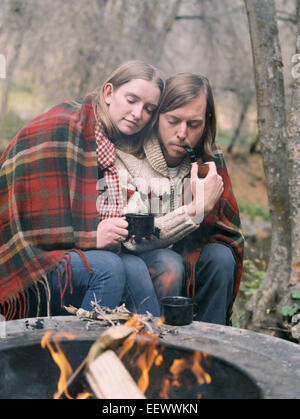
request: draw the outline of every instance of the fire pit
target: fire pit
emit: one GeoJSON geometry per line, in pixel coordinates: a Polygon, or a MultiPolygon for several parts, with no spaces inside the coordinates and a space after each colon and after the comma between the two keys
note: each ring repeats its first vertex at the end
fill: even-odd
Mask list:
{"type": "MultiPolygon", "coordinates": [[[[5,383],[0,392],[0,398],[53,398],[60,373],[49,352],[41,348],[40,343],[25,345],[0,351],[0,382],[5,383]]],[[[169,395],[170,399],[195,399],[200,395],[204,398],[261,398],[261,390],[247,374],[232,364],[214,356],[210,356],[202,362],[203,368],[210,372],[211,383],[200,385],[192,374],[187,370],[181,379],[183,385],[179,388],[175,387],[169,395]]],[[[145,394],[148,399],[159,399],[162,388],[163,377],[167,377],[171,366],[175,359],[188,359],[193,356],[193,351],[168,344],[163,346],[164,362],[161,366],[151,368],[149,387],[145,394]]],[[[66,357],[74,370],[81,362],[87,354],[92,341],[63,341],[61,346],[66,357]]],[[[138,378],[138,372],[135,367],[131,365],[131,356],[137,350],[134,346],[122,361],[135,380],[138,378]]]]}
{"type": "MultiPolygon", "coordinates": [[[[198,383],[188,370],[183,374],[183,388],[174,389],[169,393],[170,398],[191,399],[199,397],[206,398],[300,398],[299,384],[300,374],[300,356],[299,345],[256,333],[239,329],[198,322],[193,322],[192,325],[177,327],[177,334],[167,333],[159,342],[159,347],[164,353],[164,363],[151,369],[149,386],[145,394],[147,398],[157,399],[161,397],[163,380],[168,376],[172,363],[178,358],[187,360],[196,352],[201,358],[201,365],[211,378],[211,383],[198,383]]],[[[62,340],[61,345],[66,356],[73,369],[79,365],[86,355],[91,345],[102,333],[107,328],[97,325],[92,325],[86,330],[86,323],[72,316],[18,320],[6,323],[6,338],[0,339],[0,382],[6,384],[0,387],[0,398],[53,398],[60,372],[47,349],[42,349],[40,342],[46,330],[67,331],[75,335],[75,341],[62,340]]],[[[130,363],[135,349],[135,345],[121,360],[135,380],[137,377],[136,367],[130,363]]]]}

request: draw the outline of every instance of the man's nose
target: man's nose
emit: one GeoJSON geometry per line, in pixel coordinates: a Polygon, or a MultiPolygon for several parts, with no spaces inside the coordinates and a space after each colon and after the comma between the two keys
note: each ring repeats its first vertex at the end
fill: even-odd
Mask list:
{"type": "Polygon", "coordinates": [[[187,133],[187,126],[186,122],[181,122],[178,128],[178,130],[177,134],[178,138],[183,139],[183,141],[186,137],[187,133]]]}

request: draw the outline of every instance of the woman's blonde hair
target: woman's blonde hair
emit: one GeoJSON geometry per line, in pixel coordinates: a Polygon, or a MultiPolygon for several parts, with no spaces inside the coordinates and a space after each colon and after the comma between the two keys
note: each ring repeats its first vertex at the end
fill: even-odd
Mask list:
{"type": "MultiPolygon", "coordinates": [[[[115,90],[134,79],[141,79],[151,81],[156,84],[162,94],[164,87],[164,80],[162,75],[158,69],[152,65],[139,60],[133,60],[124,63],[115,70],[95,93],[94,100],[94,108],[96,120],[101,121],[101,122],[108,137],[111,141],[121,146],[123,142],[119,140],[122,135],[110,117],[109,109],[104,99],[103,89],[107,83],[111,83],[115,90]]],[[[131,144],[136,145],[140,148],[140,141],[148,136],[155,123],[157,113],[154,112],[150,121],[140,132],[132,136],[131,144]]]]}
{"type": "Polygon", "coordinates": [[[205,127],[201,138],[195,150],[197,155],[200,156],[205,153],[213,157],[212,145],[214,144],[216,135],[216,114],[212,90],[209,82],[207,78],[196,74],[186,72],[184,73],[178,73],[170,77],[166,80],[164,92],[162,96],[158,112],[159,114],[169,112],[187,104],[198,97],[201,92],[205,93],[206,101],[205,127]]]}

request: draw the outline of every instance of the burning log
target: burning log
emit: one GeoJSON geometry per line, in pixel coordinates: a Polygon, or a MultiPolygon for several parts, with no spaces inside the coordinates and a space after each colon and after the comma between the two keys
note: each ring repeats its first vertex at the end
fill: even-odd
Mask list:
{"type": "MultiPolygon", "coordinates": [[[[67,381],[65,385],[56,396],[56,398],[60,398],[67,393],[71,385],[82,376],[83,372],[89,371],[91,379],[94,383],[96,381],[99,388],[102,388],[99,382],[97,377],[99,376],[97,367],[103,361],[101,360],[97,363],[93,365],[92,369],[90,368],[93,362],[103,353],[108,350],[114,350],[118,348],[121,344],[128,336],[136,330],[134,328],[121,325],[111,327],[105,331],[97,341],[92,345],[86,358],[82,362],[76,370],[70,377],[67,381]]],[[[110,364],[108,364],[109,368],[113,368],[113,363],[116,367],[116,360],[110,364]]],[[[114,370],[120,368],[118,363],[118,367],[114,370]]],[[[120,371],[120,375],[124,372],[120,371]]]]}
{"type": "MultiPolygon", "coordinates": [[[[86,357],[74,373],[72,375],[72,370],[68,362],[61,362],[58,351],[54,352],[49,344],[48,336],[51,331],[46,332],[41,343],[43,348],[48,345],[54,360],[61,369],[61,376],[58,382],[58,392],[54,394],[54,398],[60,398],[65,396],[69,398],[88,398],[91,391],[97,398],[140,399],[144,399],[145,395],[166,398],[173,397],[177,398],[181,387],[188,391],[195,391],[194,387],[206,385],[211,383],[211,377],[201,365],[202,360],[206,362],[207,354],[196,351],[184,357],[170,358],[164,345],[160,344],[158,337],[146,330],[144,316],[134,314],[125,325],[113,326],[106,330],[102,335],[91,347],[86,357]],[[84,376],[90,387],[88,392],[80,379],[84,376]],[[150,389],[154,379],[161,385],[150,389]],[[65,370],[65,363],[69,368],[65,370]],[[118,349],[116,353],[112,351],[118,349]]],[[[56,335],[53,339],[57,350],[60,349],[56,335]]],[[[198,397],[202,396],[202,391],[196,393],[198,397]]],[[[159,321],[156,326],[162,327],[159,321]]],[[[64,337],[70,338],[64,333],[64,337]]],[[[63,353],[64,361],[67,361],[63,353]]]]}
{"type": "Polygon", "coordinates": [[[87,380],[96,397],[100,399],[144,399],[145,397],[141,392],[133,379],[124,366],[122,362],[112,350],[107,350],[95,359],[89,366],[85,374],[87,380]]]}

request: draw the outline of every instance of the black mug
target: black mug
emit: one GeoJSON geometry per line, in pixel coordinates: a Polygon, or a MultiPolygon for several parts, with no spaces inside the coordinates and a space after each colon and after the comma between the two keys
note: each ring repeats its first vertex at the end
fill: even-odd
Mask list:
{"type": "Polygon", "coordinates": [[[162,316],[164,319],[164,323],[177,326],[186,325],[190,324],[193,320],[194,312],[194,306],[193,299],[191,298],[180,296],[167,296],[169,297],[164,297],[160,299],[161,305],[162,316]]]}
{"type": "Polygon", "coordinates": [[[154,215],[147,213],[129,213],[124,215],[128,224],[128,235],[127,240],[134,236],[136,242],[139,243],[142,241],[142,238],[153,235],[159,238],[159,229],[155,228],[154,223],[154,215]]]}

